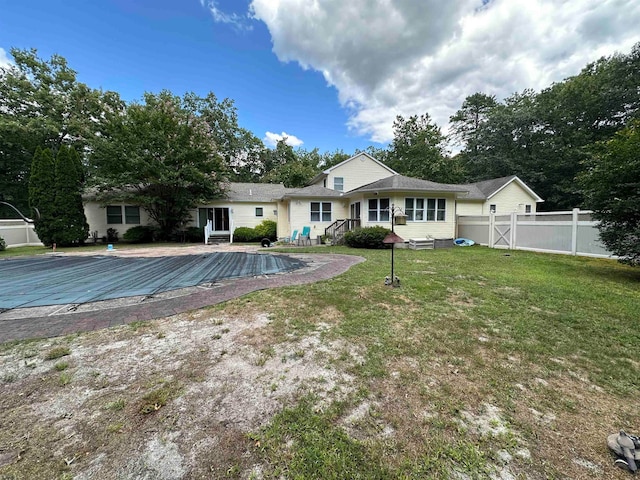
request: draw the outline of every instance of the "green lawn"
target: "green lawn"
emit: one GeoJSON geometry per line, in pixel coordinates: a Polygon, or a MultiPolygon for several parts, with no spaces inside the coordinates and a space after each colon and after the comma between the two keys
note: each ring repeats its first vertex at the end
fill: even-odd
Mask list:
{"type": "Polygon", "coordinates": [[[575,454],[592,454],[608,465],[604,438],[622,427],[636,431],[640,422],[637,397],[640,361],[637,355],[640,344],[640,271],[609,260],[497,250],[478,247],[421,251],[396,250],[396,273],[403,283],[399,289],[382,285],[390,267],[389,251],[358,251],[334,248],[330,251],[361,254],[368,259],[338,278],[309,286],[263,291],[225,305],[223,309],[265,306],[274,319],[273,344],[293,335],[304,336],[323,326],[322,335],[361,347],[366,361],[350,371],[358,388],[352,398],[342,400],[319,412],[313,409],[314,400],[307,397],[275,418],[272,424],[256,435],[276,479],[283,472],[290,478],[449,478],[455,470],[475,478],[485,478],[500,463],[498,451],[509,451],[511,473],[535,473],[545,478],[577,477],[588,472],[576,464],[563,462],[579,434],[582,447],[575,454]],[[373,403],[355,439],[346,435],[339,424],[348,411],[363,402],[373,403]],[[460,423],[468,414],[480,417],[496,406],[501,416],[488,422],[506,427],[496,435],[475,433],[472,420],[460,423]],[[387,425],[396,433],[388,438],[381,433],[387,425]]]}

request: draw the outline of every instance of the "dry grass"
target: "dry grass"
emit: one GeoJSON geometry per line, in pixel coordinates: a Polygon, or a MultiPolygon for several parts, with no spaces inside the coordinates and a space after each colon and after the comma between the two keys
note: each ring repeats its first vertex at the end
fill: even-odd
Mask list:
{"type": "Polygon", "coordinates": [[[640,420],[636,391],[640,363],[632,356],[638,343],[639,274],[612,262],[519,253],[504,258],[499,251],[472,249],[444,252],[396,252],[403,287],[392,290],[381,285],[388,266],[388,252],[359,252],[369,259],[336,279],[308,286],[258,292],[219,306],[148,322],[61,339],[18,343],[0,348],[2,386],[0,428],[0,478],[244,478],[525,478],[627,478],[625,473],[613,467],[605,445],[606,436],[622,427],[636,433],[640,420]],[[43,358],[55,348],[67,349],[62,370],[43,358]]]}

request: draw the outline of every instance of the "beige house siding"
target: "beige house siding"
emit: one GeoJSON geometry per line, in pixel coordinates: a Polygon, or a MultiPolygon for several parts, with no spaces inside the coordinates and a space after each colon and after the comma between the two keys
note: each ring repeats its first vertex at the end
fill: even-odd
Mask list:
{"type": "Polygon", "coordinates": [[[326,228],[337,219],[343,219],[348,217],[348,207],[349,203],[347,199],[306,198],[308,199],[291,199],[289,206],[291,232],[296,229],[300,233],[303,227],[307,226],[311,227],[311,232],[310,237],[314,239],[319,236],[324,235],[326,228]],[[331,221],[311,221],[311,212],[310,210],[312,202],[327,202],[332,204],[331,213],[331,221]]]}
{"type": "Polygon", "coordinates": [[[263,203],[233,203],[228,205],[230,209],[230,217],[232,220],[235,227],[236,228],[240,226],[245,227],[254,228],[265,220],[278,221],[277,208],[277,203],[273,202],[263,203]],[[256,207],[263,208],[263,216],[259,217],[255,214],[256,207]]]}
{"type": "Polygon", "coordinates": [[[490,205],[496,205],[496,214],[509,214],[513,212],[525,213],[525,206],[530,204],[532,213],[536,212],[536,201],[520,184],[515,181],[510,183],[486,201],[483,206],[482,214],[487,215],[490,213],[490,205]]]}
{"type": "Polygon", "coordinates": [[[139,207],[140,215],[140,224],[128,224],[124,223],[126,221],[123,207],[131,204],[119,203],[113,203],[109,206],[120,206],[122,210],[122,223],[107,223],[107,208],[94,201],[89,201],[84,203],[84,210],[87,221],[90,227],[90,236],[94,231],[98,231],[98,237],[107,236],[107,228],[113,228],[118,231],[118,235],[121,239],[123,234],[130,228],[140,225],[147,225],[156,224],[151,219],[146,211],[141,207],[139,207]]]}
{"type": "MultiPolygon", "coordinates": [[[[197,208],[229,208],[229,212],[230,228],[234,229],[240,227],[245,227],[254,228],[265,220],[278,221],[278,215],[273,212],[277,212],[278,206],[277,202],[262,202],[242,203],[236,202],[220,201],[205,205],[201,205],[197,208]],[[263,216],[259,217],[255,215],[256,208],[263,208],[263,216]]],[[[188,226],[195,226],[204,227],[204,225],[198,225],[198,209],[195,209],[192,213],[192,220],[188,226]]]]}
{"type": "Polygon", "coordinates": [[[278,213],[277,220],[277,234],[278,238],[285,238],[290,236],[291,234],[290,220],[289,205],[287,201],[279,201],[277,204],[277,209],[278,213]]]}
{"type": "Polygon", "coordinates": [[[457,200],[456,211],[457,215],[483,215],[485,203],[484,201],[471,201],[457,200]]]}
{"type": "MultiPolygon", "coordinates": [[[[360,154],[353,157],[341,165],[337,166],[330,170],[326,179],[326,188],[334,189],[335,181],[335,177],[342,177],[344,181],[344,187],[342,191],[347,192],[389,176],[393,175],[393,172],[383,166],[372,160],[368,156],[360,154]]],[[[315,183],[324,186],[324,178],[315,183]]]]}
{"type": "Polygon", "coordinates": [[[387,228],[391,228],[391,221],[377,222],[370,222],[368,219],[368,199],[389,198],[390,202],[404,211],[406,198],[443,198],[446,200],[445,209],[445,221],[407,221],[407,225],[396,225],[393,230],[406,241],[412,238],[421,238],[429,236],[436,238],[453,238],[455,235],[455,200],[453,195],[449,194],[438,194],[426,195],[418,193],[394,193],[386,194],[381,192],[378,196],[368,195],[352,199],[351,202],[357,201],[361,201],[361,226],[366,227],[379,225],[387,228]]]}

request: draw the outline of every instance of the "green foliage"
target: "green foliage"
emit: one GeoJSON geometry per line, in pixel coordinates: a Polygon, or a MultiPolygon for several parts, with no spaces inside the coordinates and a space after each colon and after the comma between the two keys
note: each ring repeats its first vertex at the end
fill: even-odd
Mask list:
{"type": "Polygon", "coordinates": [[[267,149],[264,158],[264,174],[261,181],[272,183],[283,183],[285,187],[292,188],[298,188],[306,186],[319,170],[318,163],[322,159],[317,151],[307,152],[301,149],[296,153],[290,145],[289,146],[284,139],[278,141],[275,149],[267,149]]]}
{"type": "Polygon", "coordinates": [[[123,235],[123,240],[130,243],[150,243],[154,240],[155,227],[139,225],[129,228],[123,235]]]}
{"type": "Polygon", "coordinates": [[[465,168],[468,180],[476,181],[516,174],[545,200],[543,207],[548,210],[565,210],[583,205],[584,196],[576,179],[584,172],[591,148],[595,143],[608,140],[631,120],[640,116],[640,44],[636,44],[629,55],[616,54],[587,65],[579,74],[553,85],[539,93],[528,90],[513,95],[496,105],[488,95],[475,94],[465,100],[463,107],[451,119],[454,134],[464,147],[459,156],[465,168]]]}
{"type": "MultiPolygon", "coordinates": [[[[103,118],[103,112],[119,102],[117,94],[92,89],[77,81],[76,72],[70,68],[63,57],[56,55],[47,60],[39,59],[36,50],[22,50],[13,48],[11,52],[14,64],[0,67],[0,190],[4,200],[11,203],[24,213],[28,215],[29,195],[29,171],[36,147],[49,148],[55,153],[61,145],[72,145],[79,151],[83,151],[88,142],[102,126],[97,119],[103,118]]],[[[0,205],[0,214],[14,214],[11,210],[5,211],[0,205]]]]}
{"type": "Polygon", "coordinates": [[[108,228],[107,230],[107,234],[106,239],[109,243],[113,243],[118,242],[119,238],[119,233],[117,229],[113,228],[108,228]]]}
{"type": "Polygon", "coordinates": [[[446,148],[446,137],[442,134],[440,129],[432,120],[428,113],[420,116],[415,115],[405,119],[401,116],[397,116],[393,126],[394,132],[394,138],[386,160],[387,164],[399,173],[409,176],[442,183],[455,183],[463,178],[463,173],[457,161],[447,156],[446,148]]]}
{"type": "Polygon", "coordinates": [[[383,242],[384,238],[390,233],[390,230],[381,226],[369,227],[357,228],[344,234],[344,242],[347,246],[355,248],[361,248],[376,249],[389,248],[383,242]]]}
{"type": "Polygon", "coordinates": [[[262,239],[257,233],[255,229],[248,227],[237,227],[235,230],[233,235],[234,241],[241,242],[256,242],[262,239]]]}
{"type": "Polygon", "coordinates": [[[0,236],[0,251],[4,251],[6,248],[6,243],[3,237],[0,236]]]}
{"type": "Polygon", "coordinates": [[[269,240],[274,241],[277,239],[277,222],[270,220],[265,220],[258,225],[254,228],[256,235],[260,240],[264,238],[268,238],[269,240]]]}
{"type": "Polygon", "coordinates": [[[96,138],[91,159],[94,170],[94,182],[102,193],[100,197],[104,202],[115,201],[129,201],[143,207],[159,228],[160,238],[167,239],[190,219],[190,213],[198,203],[210,201],[222,195],[221,184],[226,172],[223,154],[213,140],[217,133],[216,127],[221,121],[225,121],[229,111],[234,111],[228,101],[218,102],[213,93],[204,98],[189,93],[182,97],[175,96],[164,90],[158,95],[146,93],[142,104],[132,104],[108,118],[105,134],[96,138]]]}
{"type": "Polygon", "coordinates": [[[83,168],[80,157],[73,147],[61,146],[56,157],[55,172],[55,195],[54,210],[55,220],[53,224],[55,229],[54,239],[59,245],[64,246],[83,243],[89,234],[89,226],[85,217],[81,193],[83,186],[83,168]]]}
{"type": "Polygon", "coordinates": [[[29,199],[31,207],[40,213],[35,222],[35,229],[41,241],[46,245],[57,244],[62,247],[83,242],[88,237],[89,227],[85,217],[81,194],[83,183],[83,169],[80,158],[74,148],[61,145],[54,161],[50,148],[43,149],[37,148],[33,159],[29,184],[29,199]]]}
{"type": "Polygon", "coordinates": [[[185,230],[184,234],[184,238],[186,242],[193,243],[200,243],[204,242],[204,233],[203,228],[197,227],[190,227],[185,230]]]}
{"type": "Polygon", "coordinates": [[[619,132],[610,141],[598,143],[594,148],[592,157],[587,163],[587,170],[582,177],[588,208],[594,209],[594,217],[600,221],[598,227],[602,241],[610,251],[619,256],[621,261],[636,266],[640,265],[640,121],[635,121],[627,128],[619,132]]]}
{"type": "Polygon", "coordinates": [[[46,245],[50,245],[54,243],[55,229],[54,225],[55,219],[55,163],[53,155],[49,147],[43,150],[38,146],[33,157],[29,182],[29,203],[32,209],[38,209],[40,216],[36,217],[35,226],[35,231],[42,242],[46,245]]]}

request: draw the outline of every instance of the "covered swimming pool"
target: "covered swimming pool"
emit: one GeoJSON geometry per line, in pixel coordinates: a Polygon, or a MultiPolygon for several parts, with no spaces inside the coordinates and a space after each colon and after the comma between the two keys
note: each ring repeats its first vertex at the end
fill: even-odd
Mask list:
{"type": "Polygon", "coordinates": [[[266,275],[292,271],[306,266],[305,262],[283,255],[260,254],[240,252],[216,252],[206,254],[159,257],[79,256],[50,255],[39,257],[10,258],[0,261],[0,310],[56,305],[77,304],[135,296],[152,296],[157,293],[235,278],[266,275]]]}

